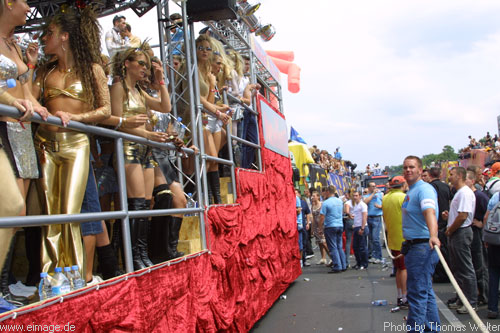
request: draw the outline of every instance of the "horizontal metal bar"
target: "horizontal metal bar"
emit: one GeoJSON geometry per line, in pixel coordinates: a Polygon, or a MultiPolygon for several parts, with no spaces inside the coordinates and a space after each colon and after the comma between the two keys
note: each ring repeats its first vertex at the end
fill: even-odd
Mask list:
{"type": "Polygon", "coordinates": [[[176,209],[167,209],[151,210],[129,211],[129,217],[134,218],[139,217],[162,216],[176,214],[182,214],[199,213],[203,212],[203,208],[178,208],[176,209]]]}
{"type": "Polygon", "coordinates": [[[258,112],[254,111],[254,110],[244,103],[238,98],[234,96],[229,93],[227,93],[228,98],[230,101],[231,102],[240,104],[242,106],[248,111],[254,114],[254,115],[258,115],[258,112]]]}
{"type": "Polygon", "coordinates": [[[261,76],[257,74],[256,76],[258,77],[259,81],[259,83],[263,84],[266,89],[274,95],[280,102],[281,100],[281,99],[276,92],[275,93],[262,77],[259,77],[261,76]]]}
{"type": "Polygon", "coordinates": [[[262,148],[259,145],[243,139],[233,135],[231,135],[231,138],[236,141],[240,142],[246,145],[250,146],[254,148],[258,149],[262,148]]]}
{"type": "Polygon", "coordinates": [[[67,214],[45,215],[24,216],[8,217],[4,217],[0,218],[0,227],[19,227],[32,226],[56,224],[61,224],[79,222],[96,221],[112,219],[121,219],[126,216],[126,212],[122,211],[114,211],[112,212],[86,213],[76,214],[67,214]]]}
{"type": "MultiPolygon", "coordinates": [[[[75,121],[70,121],[66,128],[75,130],[113,138],[115,139],[120,138],[127,140],[144,144],[162,149],[173,150],[178,149],[171,143],[161,143],[149,140],[145,138],[133,135],[118,131],[96,126],[88,125],[75,121]]],[[[0,115],[6,116],[18,119],[23,115],[20,111],[13,107],[2,104],[0,104],[0,115]]],[[[31,121],[46,124],[57,125],[55,126],[63,127],[60,118],[53,116],[48,117],[47,121],[44,121],[36,112],[31,119],[31,121]]],[[[191,155],[194,154],[194,150],[187,148],[181,148],[184,152],[191,155]]]]}
{"type": "Polygon", "coordinates": [[[208,161],[216,162],[221,164],[230,165],[234,165],[234,162],[227,160],[215,157],[209,155],[205,155],[204,158],[208,161]]]}

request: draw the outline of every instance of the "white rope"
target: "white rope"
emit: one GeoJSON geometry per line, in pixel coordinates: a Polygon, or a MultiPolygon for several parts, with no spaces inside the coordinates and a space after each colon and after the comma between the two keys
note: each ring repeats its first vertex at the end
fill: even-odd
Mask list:
{"type": "Polygon", "coordinates": [[[489,333],[486,327],[477,314],[470,304],[460,288],[452,273],[447,264],[438,246],[435,244],[434,248],[437,252],[440,260],[450,280],[460,299],[467,309],[472,318],[482,332],[489,333]]]}

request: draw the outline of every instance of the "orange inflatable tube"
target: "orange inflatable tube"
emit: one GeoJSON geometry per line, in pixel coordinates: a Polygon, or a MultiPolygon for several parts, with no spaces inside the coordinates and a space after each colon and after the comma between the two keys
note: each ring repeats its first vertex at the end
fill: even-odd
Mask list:
{"type": "MultiPolygon", "coordinates": [[[[270,55],[271,59],[280,71],[282,73],[287,74],[288,78],[288,90],[293,93],[298,93],[300,90],[300,72],[301,70],[299,66],[289,61],[274,57],[270,55]]],[[[293,60],[293,52],[289,51],[281,51],[287,54],[291,53],[292,58],[293,60]]],[[[279,52],[277,51],[267,51],[269,56],[269,52],[279,52]]]]}

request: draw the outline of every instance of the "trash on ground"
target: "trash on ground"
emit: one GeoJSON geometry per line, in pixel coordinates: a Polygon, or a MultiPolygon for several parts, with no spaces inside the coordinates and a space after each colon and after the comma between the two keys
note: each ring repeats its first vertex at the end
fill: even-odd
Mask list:
{"type": "Polygon", "coordinates": [[[377,306],[386,306],[387,304],[387,300],[374,300],[376,301],[372,301],[372,305],[377,306]]]}
{"type": "Polygon", "coordinates": [[[304,281],[308,282],[309,280],[310,282],[310,278],[304,278],[304,281]]]}
{"type": "Polygon", "coordinates": [[[286,300],[287,296],[284,294],[280,296],[280,299],[286,300]]]}
{"type": "Polygon", "coordinates": [[[399,312],[400,311],[400,307],[398,305],[397,307],[391,308],[390,312],[392,313],[399,312]]]}

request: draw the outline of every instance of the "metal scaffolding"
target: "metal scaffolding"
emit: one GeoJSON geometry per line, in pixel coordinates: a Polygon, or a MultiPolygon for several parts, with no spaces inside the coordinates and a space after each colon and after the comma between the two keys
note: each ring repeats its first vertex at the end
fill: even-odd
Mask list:
{"type": "MultiPolygon", "coordinates": [[[[113,138],[116,144],[117,171],[121,209],[117,211],[69,215],[46,215],[0,218],[0,227],[14,227],[69,223],[108,219],[121,219],[125,257],[124,261],[127,272],[133,271],[129,223],[129,217],[139,217],[194,213],[199,216],[202,249],[208,249],[205,231],[205,212],[209,206],[207,175],[207,162],[212,161],[230,166],[233,197],[236,202],[235,163],[233,157],[232,141],[254,148],[257,154],[255,169],[262,171],[261,146],[257,136],[257,142],[252,142],[231,134],[231,125],[226,125],[229,160],[207,155],[204,148],[202,116],[205,111],[200,101],[194,26],[188,19],[186,4],[186,0],[169,1],[163,0],[157,4],[160,55],[171,86],[172,114],[177,118],[179,106],[188,108],[191,121],[188,125],[191,134],[189,143],[199,148],[200,152],[195,159],[194,181],[183,174],[180,159],[177,165],[180,172],[179,182],[184,186],[189,182],[194,182],[196,192],[194,197],[199,204],[199,208],[129,211],[127,203],[126,182],[124,168],[123,143],[124,139],[164,149],[173,150],[177,149],[171,144],[162,144],[121,132],[71,121],[67,128],[83,132],[113,138]],[[172,24],[169,19],[172,5],[182,16],[182,25],[185,43],[182,48],[172,41],[169,28],[172,24]],[[176,49],[181,51],[185,61],[186,72],[178,72],[173,66],[173,53],[176,49]]],[[[259,83],[270,93],[275,94],[281,105],[281,89],[278,79],[271,74],[253,52],[251,36],[246,26],[238,21],[228,21],[216,22],[205,22],[226,46],[248,55],[250,59],[250,83],[259,83]]],[[[57,1],[27,1],[33,8],[29,16],[27,25],[20,31],[39,30],[41,20],[53,14],[66,0],[57,1]]],[[[135,1],[93,1],[100,9],[100,15],[107,15],[131,7],[135,1]]],[[[224,103],[238,103],[257,121],[258,116],[255,96],[251,107],[243,104],[237,97],[224,93],[224,103]]],[[[10,106],[0,105],[0,115],[17,118],[21,116],[20,112],[10,106]]],[[[52,116],[45,122],[36,114],[31,121],[62,126],[60,119],[52,116]]],[[[183,153],[194,155],[194,150],[184,148],[183,153]]]]}

